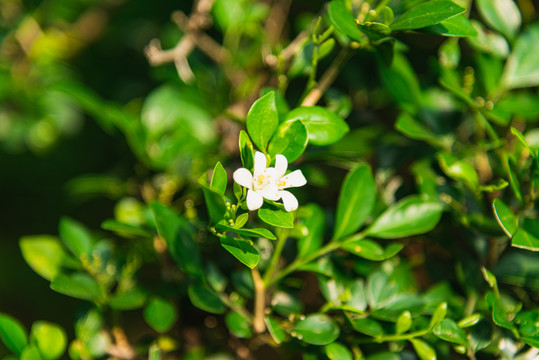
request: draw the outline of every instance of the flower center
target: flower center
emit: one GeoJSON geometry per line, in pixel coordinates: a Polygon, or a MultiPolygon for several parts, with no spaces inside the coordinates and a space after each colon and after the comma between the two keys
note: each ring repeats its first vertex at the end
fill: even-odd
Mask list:
{"type": "Polygon", "coordinates": [[[269,182],[269,177],[263,174],[260,174],[253,179],[253,189],[256,190],[260,190],[264,188],[269,182]]]}

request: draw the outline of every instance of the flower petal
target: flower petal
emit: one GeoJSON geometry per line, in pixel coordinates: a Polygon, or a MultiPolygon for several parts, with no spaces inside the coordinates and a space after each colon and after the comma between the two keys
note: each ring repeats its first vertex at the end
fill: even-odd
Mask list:
{"type": "Polygon", "coordinates": [[[276,184],[274,183],[269,183],[261,189],[255,191],[259,194],[266,199],[275,201],[279,200],[280,197],[278,189],[276,184]]]}
{"type": "Polygon", "coordinates": [[[260,174],[265,170],[267,166],[266,161],[266,156],[261,152],[257,151],[255,154],[254,159],[254,171],[253,173],[255,177],[260,174]]]}
{"type": "Polygon", "coordinates": [[[263,197],[256,192],[252,190],[248,189],[246,199],[248,209],[251,211],[259,209],[262,206],[263,202],[263,197]]]}
{"type": "Polygon", "coordinates": [[[298,201],[294,195],[288,191],[279,191],[279,195],[280,195],[283,201],[283,204],[287,212],[293,211],[297,209],[299,204],[298,205],[298,201]]]}
{"type": "Polygon", "coordinates": [[[249,189],[253,188],[252,187],[253,177],[251,173],[248,169],[244,168],[240,168],[235,171],[233,175],[234,181],[240,185],[249,189]]]}
{"type": "Polygon", "coordinates": [[[301,170],[296,170],[281,178],[280,181],[283,184],[278,187],[282,188],[280,189],[292,187],[297,187],[305,185],[308,182],[302,173],[301,170]]]}
{"type": "Polygon", "coordinates": [[[278,178],[282,178],[285,173],[287,169],[288,163],[286,158],[284,155],[278,154],[275,158],[275,164],[276,174],[278,178]]]}

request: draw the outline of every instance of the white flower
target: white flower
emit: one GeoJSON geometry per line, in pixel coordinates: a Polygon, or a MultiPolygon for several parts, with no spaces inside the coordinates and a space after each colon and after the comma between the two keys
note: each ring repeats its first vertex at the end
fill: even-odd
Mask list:
{"type": "Polygon", "coordinates": [[[300,170],[294,171],[285,176],[288,164],[286,157],[282,155],[276,155],[275,167],[267,167],[266,158],[264,154],[257,151],[255,154],[253,175],[247,168],[241,168],[235,171],[233,175],[234,180],[240,185],[247,188],[247,195],[246,200],[248,209],[252,211],[258,209],[262,206],[264,198],[270,200],[276,201],[282,198],[285,209],[288,212],[296,210],[298,206],[298,202],[295,196],[285,189],[291,187],[297,187],[305,185],[307,181],[300,170]]]}

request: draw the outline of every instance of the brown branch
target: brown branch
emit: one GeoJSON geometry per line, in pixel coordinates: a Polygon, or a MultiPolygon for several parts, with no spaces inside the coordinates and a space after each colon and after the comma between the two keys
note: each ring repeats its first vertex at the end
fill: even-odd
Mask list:
{"type": "Polygon", "coordinates": [[[264,332],[265,328],[264,316],[265,312],[265,286],[263,281],[257,268],[252,270],[252,275],[254,283],[255,291],[255,302],[254,309],[253,328],[256,333],[260,333],[264,332]]]}

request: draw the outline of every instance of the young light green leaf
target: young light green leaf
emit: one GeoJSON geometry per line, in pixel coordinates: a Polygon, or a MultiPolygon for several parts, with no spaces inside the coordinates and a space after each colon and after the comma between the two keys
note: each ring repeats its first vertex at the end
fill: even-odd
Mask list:
{"type": "Polygon", "coordinates": [[[213,172],[210,184],[210,188],[215,191],[220,195],[224,195],[226,190],[227,184],[227,175],[226,171],[220,162],[217,162],[213,172]]]}
{"type": "Polygon", "coordinates": [[[27,335],[26,331],[23,326],[19,321],[8,315],[0,312],[0,339],[8,349],[12,351],[15,355],[20,355],[23,350],[27,344],[27,335]]]}
{"type": "Polygon", "coordinates": [[[368,234],[375,237],[387,239],[405,237],[425,233],[433,229],[439,221],[443,210],[442,204],[434,200],[426,199],[416,195],[412,195],[405,198],[394,204],[378,217],[367,230],[368,234]]]}
{"type": "Polygon", "coordinates": [[[143,314],[145,321],[155,330],[160,333],[164,333],[170,330],[176,321],[178,316],[175,306],[171,302],[159,297],[155,297],[150,300],[148,304],[145,308],[143,314]]]}
{"type": "Polygon", "coordinates": [[[294,216],[292,212],[287,212],[283,210],[279,209],[262,208],[258,210],[258,215],[260,219],[266,223],[277,227],[288,228],[294,228],[294,216]]]}
{"type": "Polygon", "coordinates": [[[516,34],[522,22],[521,14],[517,6],[513,0],[477,0],[476,3],[478,9],[481,16],[486,23],[503,34],[511,40],[516,34]]]}
{"type": "Polygon", "coordinates": [[[239,147],[242,163],[245,168],[252,170],[254,165],[254,150],[253,145],[249,136],[244,130],[241,130],[239,137],[239,147]]]}
{"type": "Polygon", "coordinates": [[[285,331],[280,328],[279,323],[276,318],[275,318],[271,316],[267,316],[265,319],[266,327],[271,336],[276,343],[279,344],[285,339],[286,335],[285,331]]]}
{"type": "Polygon", "coordinates": [[[42,360],[40,353],[37,347],[33,344],[29,344],[29,345],[25,347],[20,355],[20,360],[42,360]]]}
{"type": "Polygon", "coordinates": [[[481,23],[473,19],[470,21],[478,36],[466,38],[470,45],[474,48],[480,52],[483,52],[487,54],[490,54],[500,59],[505,59],[509,54],[509,45],[506,39],[500,34],[496,32],[492,32],[485,29],[481,23]]]}
{"type": "Polygon", "coordinates": [[[448,0],[430,0],[413,7],[397,18],[395,20],[390,26],[393,31],[400,30],[408,30],[421,28],[437,24],[444,20],[448,19],[459,14],[463,13],[465,9],[448,0]]]}
{"type": "Polygon", "coordinates": [[[247,213],[243,213],[237,217],[235,222],[233,226],[234,228],[239,229],[243,227],[247,222],[249,217],[249,214],[247,213]]]}
{"type": "Polygon", "coordinates": [[[89,301],[98,302],[102,299],[102,293],[100,288],[95,279],[88,275],[83,273],[75,273],[70,275],[62,274],[57,275],[52,281],[50,285],[51,289],[65,295],[89,301]]]}
{"type": "Polygon", "coordinates": [[[32,341],[38,349],[43,359],[52,360],[60,358],[65,352],[67,344],[67,336],[64,330],[59,325],[44,321],[39,321],[32,324],[31,337],[32,341]]]}
{"type": "Polygon", "coordinates": [[[148,238],[152,236],[152,233],[148,230],[138,225],[134,225],[123,223],[113,219],[106,219],[101,225],[102,229],[114,232],[122,237],[131,238],[141,237],[148,238]]]}
{"type": "Polygon", "coordinates": [[[434,335],[438,337],[443,340],[461,345],[466,346],[468,342],[466,338],[466,334],[453,320],[449,319],[445,319],[435,325],[432,331],[434,335]]]}
{"type": "Polygon", "coordinates": [[[60,273],[64,261],[68,256],[61,244],[58,238],[41,234],[40,236],[26,236],[21,239],[19,244],[24,259],[28,264],[37,274],[50,281],[60,273]]]}
{"type": "Polygon", "coordinates": [[[325,346],[325,352],[327,356],[330,360],[353,360],[353,358],[352,354],[348,348],[342,344],[337,342],[332,343],[325,346]]]}
{"type": "Polygon", "coordinates": [[[382,261],[392,257],[396,255],[405,245],[398,243],[392,243],[385,249],[376,242],[372,240],[366,239],[354,240],[356,241],[346,242],[342,247],[343,249],[357,256],[363,257],[363,258],[374,261],[382,261]]]}
{"type": "Polygon", "coordinates": [[[415,339],[411,339],[410,341],[412,344],[417,354],[421,360],[436,360],[437,358],[436,354],[433,348],[426,342],[417,338],[415,339]]]}
{"type": "Polygon", "coordinates": [[[535,251],[539,251],[539,220],[529,218],[525,218],[519,226],[518,229],[512,238],[512,246],[528,250],[535,251]]]}
{"type": "Polygon", "coordinates": [[[300,340],[309,344],[318,345],[326,345],[331,343],[336,340],[339,335],[340,331],[338,326],[331,318],[324,314],[312,314],[294,324],[292,328],[291,335],[296,337],[300,340]]]}
{"type": "Polygon", "coordinates": [[[520,131],[513,127],[511,127],[511,132],[519,141],[528,151],[530,155],[534,158],[537,158],[537,151],[531,148],[528,144],[524,136],[520,131]]]}
{"type": "Polygon", "coordinates": [[[360,164],[348,173],[341,188],[337,208],[334,238],[338,239],[357,231],[363,224],[373,210],[376,199],[376,185],[370,167],[366,164],[360,164]]]}
{"type": "Polygon", "coordinates": [[[339,32],[340,32],[351,38],[353,40],[358,42],[362,42],[362,34],[356,25],[354,17],[351,12],[347,7],[344,1],[340,0],[334,0],[329,3],[328,12],[331,22],[339,32]]]}
{"type": "Polygon", "coordinates": [[[275,93],[272,91],[255,101],[251,107],[247,115],[246,124],[247,130],[254,143],[261,151],[265,152],[267,144],[272,137],[279,123],[279,119],[275,101],[275,93]]]}
{"type": "Polygon", "coordinates": [[[412,324],[412,317],[410,312],[408,311],[404,311],[398,318],[396,324],[396,334],[400,334],[404,333],[409,330],[412,324]]]}
{"type": "Polygon", "coordinates": [[[188,295],[190,300],[194,306],[205,311],[216,314],[221,314],[225,312],[225,307],[223,303],[219,297],[215,292],[204,286],[200,285],[190,285],[188,288],[188,295]]]}
{"type": "Polygon", "coordinates": [[[474,167],[469,163],[454,156],[450,154],[440,152],[437,157],[439,162],[440,166],[446,175],[452,178],[457,181],[462,181],[472,190],[477,190],[479,186],[479,178],[477,173],[474,167]]]}
{"type": "Polygon", "coordinates": [[[510,238],[515,234],[518,228],[518,220],[512,212],[510,208],[500,199],[494,199],[492,206],[493,208],[494,214],[498,223],[507,236],[510,238]]]}
{"type": "Polygon", "coordinates": [[[432,316],[429,325],[429,329],[431,329],[437,324],[444,319],[447,313],[447,304],[448,303],[444,302],[437,307],[432,316]]]}
{"type": "Polygon", "coordinates": [[[477,31],[473,26],[469,19],[463,14],[458,15],[443,21],[438,24],[429,26],[420,30],[428,33],[438,35],[454,37],[473,37],[478,35],[477,31]]]}
{"type": "Polygon", "coordinates": [[[260,256],[257,250],[251,244],[244,240],[225,236],[220,238],[221,245],[229,252],[241,262],[247,266],[252,269],[257,265],[260,259],[260,256]]]}
{"type": "Polygon", "coordinates": [[[506,63],[502,80],[503,84],[509,89],[513,88],[530,87],[539,85],[539,63],[536,58],[535,54],[539,53],[539,24],[534,24],[526,29],[518,38],[511,54],[506,63]]]}
{"type": "MultiPolygon", "coordinates": [[[[309,143],[321,146],[329,145],[336,142],[342,138],[349,130],[348,124],[337,115],[323,107],[315,106],[310,107],[298,107],[287,114],[286,121],[291,121],[300,120],[305,126],[307,128],[309,143]]],[[[335,3],[334,2],[330,3],[330,5],[335,3]]]]}
{"type": "Polygon", "coordinates": [[[476,324],[482,319],[482,315],[478,313],[467,316],[458,322],[458,326],[462,328],[465,328],[470,327],[476,324]]]}
{"type": "Polygon", "coordinates": [[[279,125],[279,126],[272,137],[268,147],[268,153],[274,158],[277,154],[281,154],[285,156],[290,163],[302,155],[308,143],[308,136],[307,129],[301,121],[296,120],[294,121],[287,121],[279,125]]]}
{"type": "Polygon", "coordinates": [[[82,224],[68,217],[64,217],[60,220],[59,227],[59,236],[70,251],[78,258],[85,256],[87,257],[91,249],[93,242],[92,236],[82,224]]]}
{"type": "Polygon", "coordinates": [[[239,313],[234,311],[230,311],[225,317],[225,322],[228,328],[233,335],[239,338],[250,338],[253,334],[253,332],[249,320],[239,313]]]}
{"type": "Polygon", "coordinates": [[[202,269],[200,255],[198,246],[193,237],[192,231],[186,220],[177,215],[174,211],[162,204],[156,202],[151,204],[152,211],[154,216],[158,233],[167,245],[168,250],[178,266],[191,276],[198,278],[202,278],[202,269]]]}

